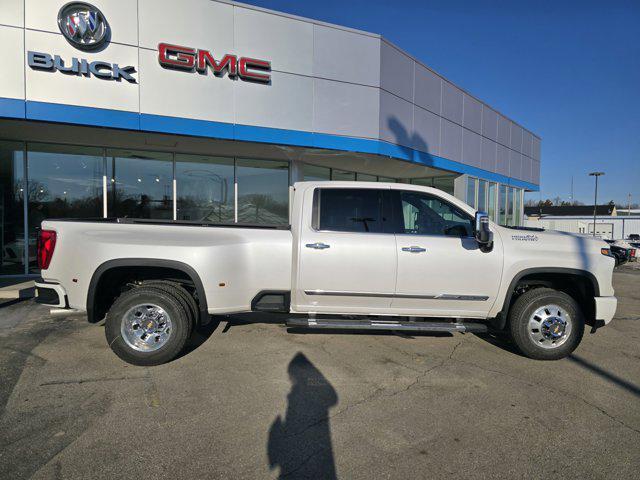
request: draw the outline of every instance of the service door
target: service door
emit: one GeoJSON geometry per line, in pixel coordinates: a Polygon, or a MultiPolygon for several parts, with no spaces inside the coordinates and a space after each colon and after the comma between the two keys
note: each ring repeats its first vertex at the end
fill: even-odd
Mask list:
{"type": "Polygon", "coordinates": [[[417,315],[448,317],[482,317],[487,314],[495,301],[500,286],[503,259],[501,242],[497,240],[491,252],[482,252],[473,236],[473,218],[466,213],[441,198],[418,191],[393,191],[393,202],[394,210],[400,218],[396,240],[398,256],[398,274],[396,294],[391,307],[417,315]]]}
{"type": "Polygon", "coordinates": [[[389,189],[352,187],[330,187],[316,188],[305,200],[304,215],[307,220],[300,227],[297,270],[292,301],[293,310],[299,312],[336,313],[378,313],[390,307],[395,288],[397,260],[395,236],[392,231],[389,219],[385,214],[385,207],[388,203],[389,189]],[[313,214],[309,215],[309,204],[313,201],[313,214]]]}

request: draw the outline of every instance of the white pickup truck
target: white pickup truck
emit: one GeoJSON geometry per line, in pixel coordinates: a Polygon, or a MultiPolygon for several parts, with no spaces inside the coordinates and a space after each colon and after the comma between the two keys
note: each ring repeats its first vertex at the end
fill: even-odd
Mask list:
{"type": "Polygon", "coordinates": [[[501,227],[456,198],[436,189],[404,184],[353,182],[303,182],[294,184],[290,227],[205,224],[201,223],[124,219],[74,220],[45,220],[39,235],[39,258],[42,280],[37,283],[38,301],[53,306],[56,314],[86,312],[89,322],[104,322],[108,344],[121,359],[137,365],[156,365],[178,356],[193,329],[210,321],[211,315],[256,311],[279,312],[288,326],[310,328],[467,332],[506,330],[523,354],[533,359],[557,359],[566,356],[579,345],[586,323],[594,330],[613,319],[617,303],[612,286],[613,259],[606,243],[592,238],[542,230],[501,227]]]}

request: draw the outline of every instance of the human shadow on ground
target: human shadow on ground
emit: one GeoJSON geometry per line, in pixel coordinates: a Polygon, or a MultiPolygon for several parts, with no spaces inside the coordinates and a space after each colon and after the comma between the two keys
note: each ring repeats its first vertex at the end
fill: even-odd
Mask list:
{"type": "Polygon", "coordinates": [[[298,478],[337,479],[331,437],[329,410],[339,402],[337,392],[329,382],[304,354],[298,352],[289,363],[288,372],[291,382],[291,389],[287,397],[288,403],[284,419],[279,414],[270,427],[267,446],[269,465],[271,469],[279,468],[279,478],[298,478]]]}

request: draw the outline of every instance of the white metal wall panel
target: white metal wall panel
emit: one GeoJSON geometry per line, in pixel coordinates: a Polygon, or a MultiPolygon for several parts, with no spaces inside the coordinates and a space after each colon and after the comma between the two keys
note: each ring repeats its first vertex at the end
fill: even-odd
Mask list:
{"type": "Polygon", "coordinates": [[[439,115],[441,111],[442,80],[439,76],[420,64],[416,63],[414,76],[414,103],[419,106],[439,115]]]}
{"type": "Polygon", "coordinates": [[[540,162],[533,160],[532,165],[532,182],[539,185],[540,181],[540,162]]]}
{"type": "Polygon", "coordinates": [[[533,138],[532,145],[532,158],[537,161],[539,162],[540,161],[541,151],[541,145],[540,139],[534,136],[533,138]]]}
{"type": "MultiPolygon", "coordinates": [[[[413,104],[387,92],[383,90],[380,93],[380,138],[387,141],[403,146],[412,147],[414,142],[413,133],[413,104]]],[[[423,146],[420,150],[424,150],[427,146],[423,146]]]]}
{"type": "MultiPolygon", "coordinates": [[[[91,4],[100,9],[106,18],[111,28],[111,42],[132,45],[138,45],[138,23],[137,0],[91,0],[91,4]]],[[[57,22],[57,15],[60,8],[68,2],[68,0],[25,0],[25,28],[61,34],[57,22]]],[[[105,51],[109,51],[111,47],[107,46],[105,51]]]]}
{"type": "Polygon", "coordinates": [[[440,129],[441,117],[427,110],[414,106],[414,140],[412,148],[427,152],[433,155],[440,155],[440,129]]]}
{"type": "Polygon", "coordinates": [[[293,130],[311,131],[313,120],[313,78],[309,77],[278,72],[272,72],[272,82],[269,86],[259,83],[236,81],[234,90],[235,96],[236,123],[241,124],[293,130]]]}
{"type": "Polygon", "coordinates": [[[381,43],[381,87],[386,90],[408,101],[413,101],[413,89],[414,61],[409,57],[383,40],[381,43]]]}
{"type": "Polygon", "coordinates": [[[320,79],[314,79],[314,104],[313,111],[314,115],[313,128],[315,132],[370,138],[374,139],[379,137],[380,100],[380,90],[376,88],[320,79]]]}
{"type": "MultiPolygon", "coordinates": [[[[139,108],[138,84],[133,84],[126,81],[119,82],[87,77],[31,69],[26,67],[26,100],[138,112],[139,108]]],[[[46,33],[27,30],[26,35],[26,50],[41,52],[54,52],[69,60],[74,56],[84,58],[90,62],[96,60],[107,60],[122,66],[133,65],[138,71],[138,51],[136,47],[112,44],[108,48],[108,56],[105,51],[96,53],[86,52],[80,52],[72,47],[61,34],[46,33]]]]}
{"type": "Polygon", "coordinates": [[[482,137],[481,146],[481,168],[491,172],[496,172],[496,166],[497,144],[492,140],[482,137]]]}
{"type": "Polygon", "coordinates": [[[24,66],[25,61],[24,54],[24,30],[12,27],[0,26],[0,45],[10,45],[13,47],[3,49],[3,64],[0,70],[0,97],[16,99],[25,99],[24,80],[25,69],[24,66]]]}
{"type": "Polygon", "coordinates": [[[318,77],[377,87],[380,87],[380,64],[381,58],[380,54],[381,42],[378,38],[321,25],[314,25],[313,49],[313,75],[318,77]]]}
{"type": "Polygon", "coordinates": [[[463,99],[463,126],[479,134],[481,133],[482,117],[482,104],[468,95],[464,94],[463,99]]]}
{"type": "Polygon", "coordinates": [[[481,137],[480,135],[465,128],[463,131],[463,150],[462,159],[463,163],[477,167],[481,167],[481,159],[482,155],[481,148],[481,137]]]}
{"type": "Polygon", "coordinates": [[[234,49],[234,7],[229,4],[225,4],[212,1],[194,0],[180,0],[179,5],[173,0],[138,0],[138,8],[140,19],[140,46],[145,48],[156,49],[159,43],[168,43],[195,48],[200,48],[212,51],[217,60],[226,53],[233,53],[234,49]]]}
{"type": "MultiPolygon", "coordinates": [[[[159,65],[156,51],[140,49],[140,113],[190,118],[195,119],[233,123],[235,118],[234,101],[234,88],[237,82],[226,76],[220,78],[210,74],[206,75],[192,74],[170,69],[165,69],[159,65]]],[[[261,85],[263,89],[268,87],[261,85]]]]}
{"type": "Polygon", "coordinates": [[[24,27],[24,0],[2,0],[0,3],[0,25],[6,25],[20,27],[24,27]]]}
{"type": "Polygon", "coordinates": [[[458,124],[462,125],[463,107],[463,92],[458,88],[446,81],[443,81],[442,100],[442,116],[458,124]]]}
{"type": "Polygon", "coordinates": [[[533,182],[532,173],[532,163],[533,163],[532,159],[528,157],[523,155],[522,158],[522,180],[532,183],[533,182]]]}
{"type": "Polygon", "coordinates": [[[261,59],[271,60],[273,70],[311,76],[313,72],[313,24],[306,22],[269,13],[236,6],[234,6],[234,38],[235,50],[239,55],[261,59]]]}
{"type": "Polygon", "coordinates": [[[441,120],[441,156],[454,161],[461,162],[462,150],[462,127],[443,118],[441,120]]]}

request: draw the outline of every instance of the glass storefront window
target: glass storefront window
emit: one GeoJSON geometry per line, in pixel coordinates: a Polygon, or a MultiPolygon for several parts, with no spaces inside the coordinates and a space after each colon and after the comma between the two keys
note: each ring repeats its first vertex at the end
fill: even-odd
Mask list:
{"type": "Polygon", "coordinates": [[[395,183],[397,183],[397,179],[389,177],[380,177],[379,175],[378,180],[378,182],[395,183]]]}
{"type": "MultiPolygon", "coordinates": [[[[0,141],[0,275],[20,275],[25,273],[24,197],[24,144],[20,142],[8,142],[0,141]]],[[[35,257],[35,253],[32,248],[31,254],[35,257]]]]}
{"type": "Polygon", "coordinates": [[[27,143],[28,188],[29,260],[31,272],[37,272],[37,264],[35,256],[36,229],[45,218],[88,218],[103,217],[103,180],[104,164],[103,149],[99,148],[27,143]]]}
{"type": "Polygon", "coordinates": [[[510,187],[508,188],[507,205],[508,205],[507,212],[508,217],[507,220],[507,225],[513,225],[514,223],[514,189],[510,187]]]}
{"type": "Polygon", "coordinates": [[[499,185],[499,216],[498,223],[501,225],[506,225],[507,219],[507,187],[504,185],[499,185]]]}
{"type": "Polygon", "coordinates": [[[331,179],[331,169],[326,167],[317,166],[308,164],[302,164],[302,170],[304,181],[327,181],[331,179]]]}
{"type": "Polygon", "coordinates": [[[478,200],[477,211],[487,212],[487,182],[484,180],[478,180],[478,200]]]}
{"type": "Polygon", "coordinates": [[[351,172],[333,169],[332,170],[332,177],[331,179],[335,181],[354,181],[356,180],[356,176],[355,172],[351,172]]]}
{"type": "Polygon", "coordinates": [[[455,176],[445,176],[441,177],[434,177],[434,187],[439,189],[451,195],[454,195],[454,186],[455,176]]]}
{"type": "Polygon", "coordinates": [[[238,223],[279,224],[289,224],[289,179],[288,162],[263,160],[243,159],[238,159],[236,163],[236,176],[238,187],[238,200],[237,211],[238,223]]]}
{"type": "Polygon", "coordinates": [[[514,220],[513,224],[517,226],[522,226],[522,189],[514,189],[515,198],[514,199],[514,220]]]}
{"type": "Polygon", "coordinates": [[[175,159],[177,210],[177,220],[191,220],[215,223],[234,223],[234,158],[226,158],[194,155],[176,154],[175,159]]]}
{"type": "Polygon", "coordinates": [[[411,184],[423,186],[432,187],[434,186],[434,180],[433,176],[428,178],[419,178],[411,179],[410,182],[411,184]]]}
{"type": "Polygon", "coordinates": [[[173,219],[173,154],[169,153],[108,149],[106,154],[107,158],[110,182],[108,212],[109,216],[137,218],[164,219],[173,219]]]}
{"type": "Polygon", "coordinates": [[[491,220],[497,222],[496,213],[496,200],[497,184],[490,181],[488,191],[488,213],[491,220]]]}
{"type": "Polygon", "coordinates": [[[472,177],[467,177],[467,188],[466,203],[475,209],[476,203],[475,197],[476,191],[476,179],[472,177]]]}
{"type": "Polygon", "coordinates": [[[357,181],[370,182],[377,182],[377,176],[373,175],[365,174],[361,173],[357,173],[356,177],[357,181]]]}

